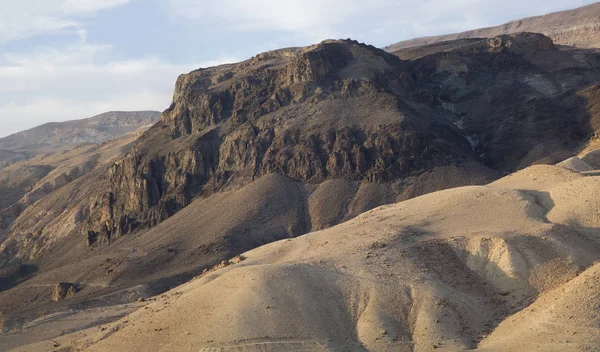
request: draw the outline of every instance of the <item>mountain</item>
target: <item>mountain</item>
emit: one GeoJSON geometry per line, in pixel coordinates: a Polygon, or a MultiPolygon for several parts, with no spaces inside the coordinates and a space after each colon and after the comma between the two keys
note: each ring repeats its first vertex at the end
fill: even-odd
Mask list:
{"type": "MultiPolygon", "coordinates": [[[[277,173],[306,184],[320,184],[329,180],[340,179],[381,184],[423,175],[440,167],[454,167],[480,179],[493,177],[493,172],[509,172],[537,162],[557,162],[573,154],[573,150],[590,138],[599,126],[598,115],[585,104],[596,105],[600,72],[596,52],[560,50],[545,35],[521,34],[478,41],[454,51],[432,55],[417,61],[406,62],[375,48],[350,41],[333,41],[306,48],[284,50],[262,54],[244,63],[196,71],[179,78],[173,103],[160,122],[147,132],[125,158],[110,169],[108,190],[89,208],[90,222],[83,227],[94,240],[106,243],[137,229],[156,225],[189,204],[196,197],[205,197],[220,191],[238,188],[270,173],[277,173]]],[[[404,191],[404,186],[398,186],[396,197],[404,191]]]]}
{"type": "Polygon", "coordinates": [[[125,134],[133,132],[140,128],[156,123],[160,117],[160,113],[153,111],[141,111],[139,112],[109,112],[90,118],[57,123],[49,123],[5,137],[0,138],[0,168],[16,161],[24,160],[36,155],[69,150],[82,145],[93,144],[98,144],[115,139],[125,134]]]}
{"type": "Polygon", "coordinates": [[[443,46],[443,42],[458,40],[464,40],[476,38],[488,38],[496,36],[521,32],[531,32],[544,34],[549,37],[557,44],[581,48],[600,48],[600,3],[596,3],[580,8],[512,21],[499,26],[472,30],[460,33],[419,38],[403,41],[389,46],[384,49],[390,52],[400,52],[404,49],[438,44],[443,46]]]}
{"type": "MultiPolygon", "coordinates": [[[[56,323],[69,333],[129,314],[150,298],[187,281],[216,266],[225,267],[244,258],[231,259],[263,244],[261,251],[280,247],[269,243],[314,232],[307,239],[348,229],[348,247],[340,246],[340,256],[360,259],[363,243],[355,238],[375,238],[387,228],[396,233],[406,226],[432,231],[437,220],[454,215],[440,207],[413,217],[409,210],[393,216],[406,225],[395,226],[382,216],[358,232],[346,227],[326,230],[381,205],[403,201],[438,190],[467,185],[482,185],[530,165],[558,163],[596,144],[599,127],[600,54],[593,50],[555,46],[551,39],[541,34],[523,33],[470,41],[408,62],[375,47],[348,40],[327,41],[305,48],[290,48],[264,53],[244,62],[193,71],[178,78],[172,104],[163,114],[160,121],[141,135],[125,155],[105,163],[37,200],[12,221],[0,246],[0,318],[3,333],[0,346],[19,346],[57,337],[56,323]]],[[[515,202],[489,212],[500,219],[516,212],[528,227],[539,218],[537,211],[519,197],[506,196],[515,202]],[[523,220],[523,211],[535,220],[523,220]]],[[[473,331],[452,334],[466,346],[486,329],[473,327],[479,322],[494,324],[484,317],[464,322],[473,331]]],[[[301,245],[290,252],[268,253],[274,264],[290,259],[302,262],[306,252],[301,245]]],[[[365,291],[380,289],[368,283],[378,279],[359,266],[346,277],[364,278],[365,291]]],[[[307,283],[329,282],[333,291],[323,290],[324,297],[333,297],[343,290],[330,276],[318,276],[307,283]]],[[[352,328],[350,305],[339,300],[340,326],[352,328]]],[[[235,326],[229,330],[238,342],[265,338],[235,326]]],[[[251,317],[256,315],[241,300],[237,306],[222,292],[223,302],[251,317]]],[[[275,266],[273,280],[259,275],[255,279],[289,286],[293,283],[281,279],[275,266]]],[[[443,198],[477,199],[477,193],[449,193],[443,198]]],[[[497,292],[491,288],[481,295],[481,305],[491,302],[497,292]]],[[[371,296],[357,296],[351,307],[368,305],[371,296]]],[[[349,332],[330,331],[332,341],[344,340],[349,332]]],[[[459,204],[444,200],[439,204],[460,213],[459,204]]],[[[526,299],[539,296],[519,281],[526,299]]],[[[297,314],[312,322],[314,316],[299,308],[297,314]]],[[[364,317],[377,323],[379,308],[364,317]]],[[[415,242],[430,237],[416,228],[415,242]]],[[[510,305],[497,303],[499,318],[510,305]]],[[[408,274],[421,270],[406,266],[397,269],[408,274]]],[[[506,186],[508,194],[518,193],[521,186],[506,186]]],[[[438,202],[431,197],[405,205],[438,202]]],[[[323,255],[323,269],[336,254],[323,255]]],[[[582,267],[591,257],[575,255],[582,267]]],[[[280,319],[272,321],[283,328],[279,337],[288,332],[280,319]]],[[[467,286],[461,288],[465,302],[470,300],[467,286]]],[[[244,283],[239,295],[252,294],[244,283]]],[[[479,210],[463,209],[474,219],[479,210]]],[[[298,278],[298,292],[307,291],[298,278]]],[[[315,328],[329,326],[315,319],[315,328]]],[[[383,237],[385,248],[396,246],[383,237]]],[[[506,234],[514,234],[514,227],[507,227],[506,234]]],[[[305,274],[290,272],[291,279],[305,274]]],[[[465,313],[459,306],[453,316],[465,313]]],[[[210,309],[212,303],[196,301],[210,309]]],[[[369,347],[375,338],[367,337],[369,347]]]]}

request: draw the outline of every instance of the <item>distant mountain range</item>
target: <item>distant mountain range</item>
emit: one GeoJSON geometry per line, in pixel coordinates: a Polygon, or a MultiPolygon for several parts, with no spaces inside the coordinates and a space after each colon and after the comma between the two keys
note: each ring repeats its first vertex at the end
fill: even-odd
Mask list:
{"type": "Polygon", "coordinates": [[[590,5],[571,10],[563,11],[509,22],[499,26],[472,30],[460,33],[418,38],[399,42],[384,48],[391,53],[403,49],[462,39],[487,38],[507,34],[522,32],[532,32],[544,34],[553,40],[555,44],[583,48],[600,48],[600,3],[595,3],[590,5]]]}
{"type": "Polygon", "coordinates": [[[16,161],[27,159],[36,155],[62,151],[89,144],[99,144],[119,137],[127,133],[133,132],[142,127],[147,127],[157,122],[160,117],[160,112],[152,111],[141,111],[137,112],[109,112],[89,118],[64,122],[57,122],[49,123],[5,137],[0,139],[0,168],[16,161]]]}

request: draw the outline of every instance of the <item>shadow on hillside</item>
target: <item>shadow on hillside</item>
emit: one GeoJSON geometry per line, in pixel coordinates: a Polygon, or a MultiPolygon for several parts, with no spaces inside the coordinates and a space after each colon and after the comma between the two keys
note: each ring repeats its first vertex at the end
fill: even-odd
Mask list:
{"type": "Polygon", "coordinates": [[[35,274],[38,270],[37,266],[32,264],[14,263],[15,264],[10,264],[0,269],[0,292],[10,289],[16,286],[25,281],[35,274]]]}

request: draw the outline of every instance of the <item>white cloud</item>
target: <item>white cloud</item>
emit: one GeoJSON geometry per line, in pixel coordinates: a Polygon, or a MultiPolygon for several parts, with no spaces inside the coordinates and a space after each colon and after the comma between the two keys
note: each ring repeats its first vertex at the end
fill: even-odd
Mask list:
{"type": "Polygon", "coordinates": [[[97,11],[121,6],[130,2],[132,0],[64,0],[62,3],[62,9],[67,13],[76,14],[96,12],[97,11]]]}
{"type": "Polygon", "coordinates": [[[112,110],[164,110],[170,105],[174,84],[178,75],[202,67],[214,66],[223,63],[237,61],[233,58],[225,57],[217,60],[192,64],[171,64],[158,57],[148,57],[118,61],[112,60],[97,64],[96,55],[110,52],[111,46],[93,45],[84,42],[62,49],[44,48],[24,53],[8,53],[3,55],[4,64],[0,66],[0,136],[7,135],[45,122],[84,118],[112,110]]]}
{"type": "Polygon", "coordinates": [[[391,1],[379,0],[372,0],[367,3],[356,0],[305,0],[301,1],[269,0],[246,1],[242,0],[222,0],[218,1],[204,0],[170,0],[170,10],[175,15],[194,20],[199,19],[215,19],[226,23],[228,28],[239,30],[281,30],[285,31],[324,30],[334,27],[349,18],[387,5],[391,1]]]}
{"type": "Polygon", "coordinates": [[[42,34],[49,34],[66,31],[77,32],[82,30],[83,26],[82,19],[99,11],[117,7],[126,4],[133,0],[0,0],[0,42],[7,42],[42,34]]]}

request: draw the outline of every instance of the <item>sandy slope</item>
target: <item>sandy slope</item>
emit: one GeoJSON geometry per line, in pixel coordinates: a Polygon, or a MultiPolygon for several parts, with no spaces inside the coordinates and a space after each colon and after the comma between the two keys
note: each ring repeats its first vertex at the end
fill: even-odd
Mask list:
{"type": "Polygon", "coordinates": [[[213,270],[165,294],[102,331],[98,329],[74,336],[72,344],[65,337],[61,346],[64,350],[117,351],[412,351],[481,349],[487,351],[515,351],[527,346],[527,350],[558,351],[596,350],[600,348],[600,269],[599,202],[600,178],[584,176],[560,167],[534,166],[486,186],[457,188],[378,208],[341,225],[294,239],[279,241],[245,253],[243,262],[213,270]]]}

